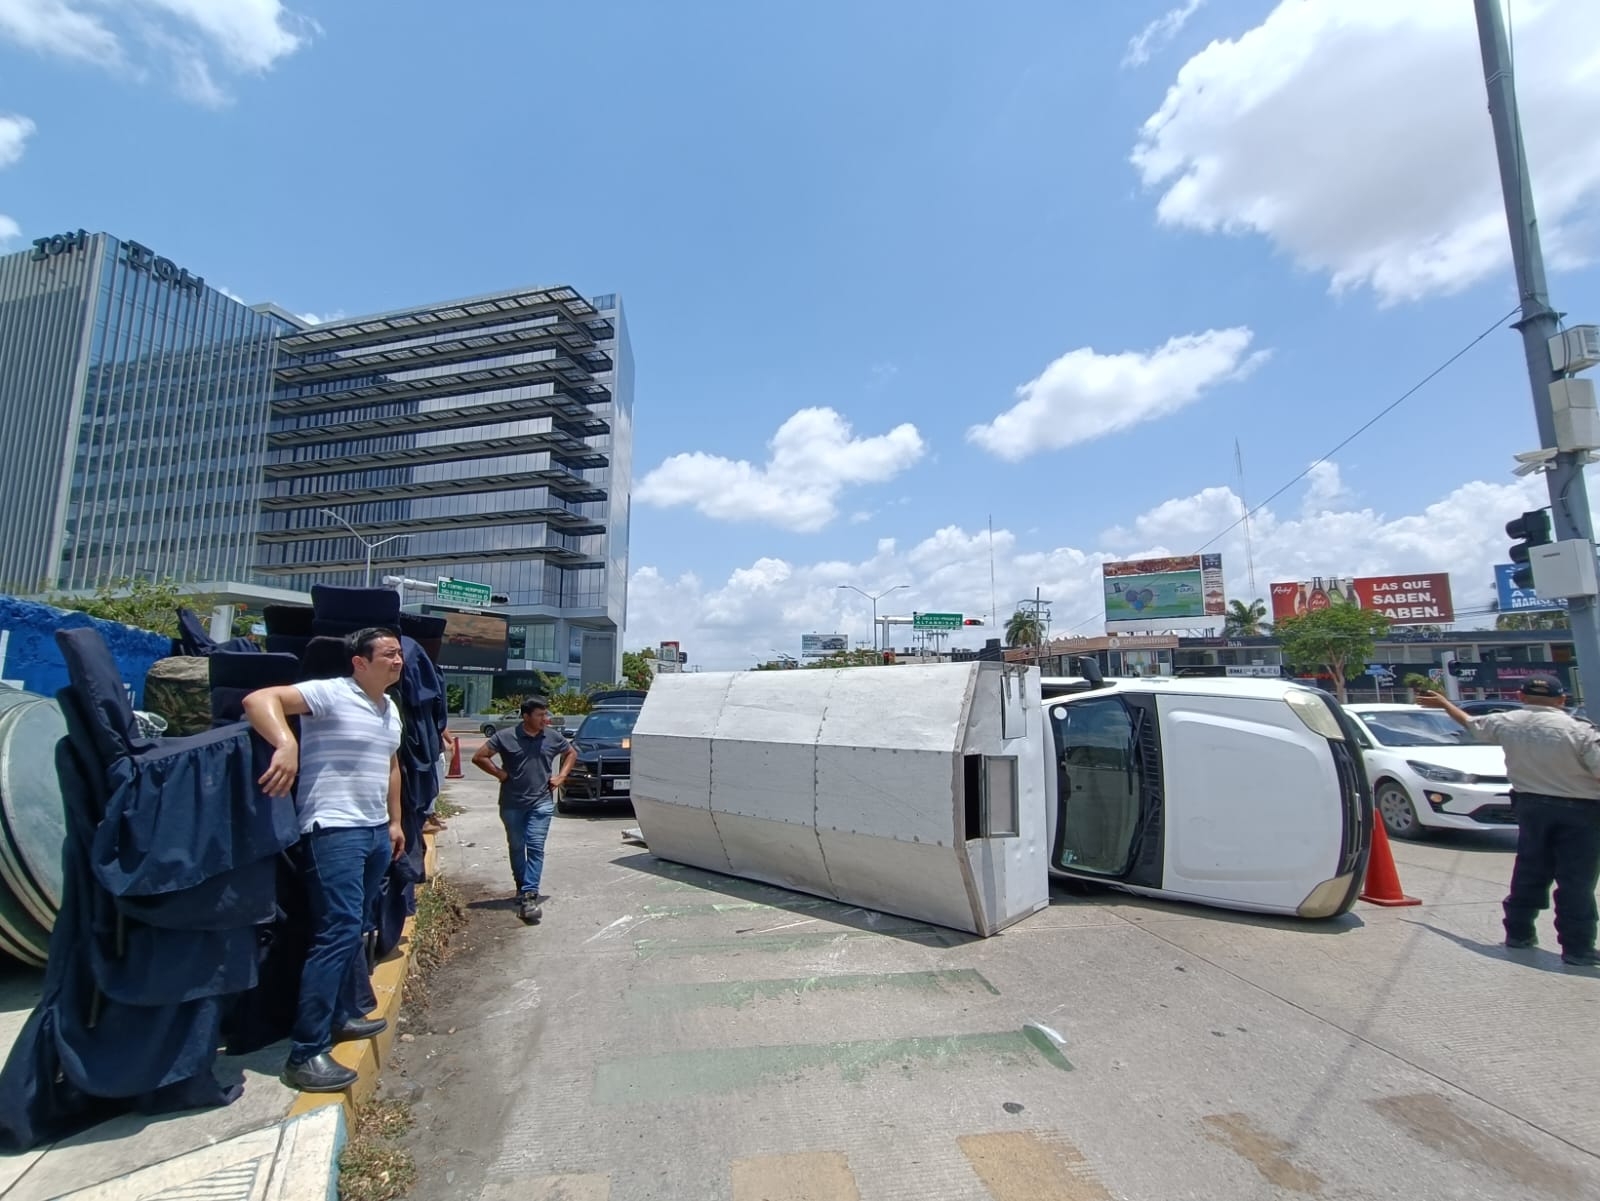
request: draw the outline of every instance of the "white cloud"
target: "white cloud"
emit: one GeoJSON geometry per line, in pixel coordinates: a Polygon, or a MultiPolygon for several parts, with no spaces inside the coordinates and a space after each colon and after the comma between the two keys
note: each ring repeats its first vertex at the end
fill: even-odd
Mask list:
{"type": "Polygon", "coordinates": [[[286,10],[279,0],[0,0],[0,36],[32,51],[127,72],[137,78],[146,74],[143,60],[152,56],[169,61],[173,85],[185,98],[213,108],[225,104],[229,96],[213,75],[216,64],[233,73],[260,75],[303,46],[318,29],[312,21],[286,10]]]}
{"type": "MultiPolygon", "coordinates": [[[[1472,6],[1457,0],[1284,0],[1258,25],[1233,40],[1214,41],[1181,67],[1159,110],[1146,121],[1131,158],[1146,186],[1162,189],[1157,211],[1161,224],[1210,232],[1262,234],[1303,269],[1328,275],[1334,293],[1366,286],[1385,304],[1456,292],[1507,267],[1509,251],[1472,6]]],[[[1515,9],[1519,99],[1545,247],[1556,267],[1585,262],[1594,226],[1586,223],[1600,194],[1600,52],[1594,39],[1574,35],[1592,24],[1591,0],[1520,0],[1515,9]]]]}
{"type": "Polygon", "coordinates": [[[1205,391],[1227,380],[1242,378],[1267,357],[1265,351],[1245,356],[1254,334],[1246,327],[1238,327],[1175,337],[1153,351],[1100,354],[1087,346],[1073,350],[1054,360],[1039,376],[1016,389],[1019,402],[987,423],[969,428],[967,439],[1003,459],[1015,461],[1042,451],[1067,447],[1171,414],[1195,402],[1205,391]]]}
{"type": "MultiPolygon", "coordinates": [[[[629,646],[680,639],[694,663],[708,670],[745,668],[783,652],[798,654],[801,633],[842,631],[858,641],[871,639],[871,604],[837,585],[847,583],[875,592],[902,582],[911,586],[879,602],[879,614],[896,615],[918,610],[952,611],[989,618],[989,532],[951,526],[938,530],[906,549],[886,538],[861,561],[827,560],[806,564],[764,557],[716,584],[689,573],[672,578],[651,565],[635,570],[630,587],[629,646]]],[[[1256,585],[1248,580],[1243,530],[1236,527],[1209,548],[1223,553],[1229,597],[1269,599],[1273,580],[1434,570],[1451,573],[1457,611],[1486,610],[1492,594],[1492,566],[1504,558],[1503,523],[1545,500],[1542,480],[1527,479],[1504,484],[1473,482],[1461,485],[1415,514],[1388,515],[1363,506],[1282,516],[1267,508],[1251,520],[1256,585]]],[[[1020,600],[1040,588],[1052,605],[1054,633],[1099,633],[1104,616],[1098,567],[1105,559],[1192,552],[1239,519],[1240,500],[1229,487],[1216,487],[1159,504],[1084,547],[1040,545],[1001,527],[994,530],[995,603],[1001,625],[1020,600]]],[[[965,630],[955,643],[974,647],[999,631],[989,626],[965,630]]],[[[904,646],[911,636],[898,626],[891,643],[904,646]]],[[[1493,619],[1485,613],[1463,624],[1487,626],[1493,619]]]]}
{"type": "Polygon", "coordinates": [[[1204,0],[1186,0],[1182,7],[1170,10],[1144,27],[1129,43],[1122,64],[1124,68],[1141,66],[1148,62],[1152,55],[1170,43],[1204,2],[1204,0]]]}
{"type": "Polygon", "coordinates": [[[1302,512],[1309,517],[1330,508],[1336,503],[1347,498],[1348,491],[1342,480],[1341,473],[1336,463],[1322,460],[1312,464],[1308,470],[1308,486],[1302,501],[1302,512]]]}
{"type": "Polygon", "coordinates": [[[36,131],[36,125],[31,119],[15,114],[0,113],[0,169],[18,162],[24,153],[26,141],[36,131]]]}
{"type": "Polygon", "coordinates": [[[925,453],[925,445],[914,424],[902,424],[882,435],[856,439],[848,422],[832,408],[805,408],[785,420],[769,443],[771,454],[765,466],[701,452],[675,454],[644,476],[634,488],[634,500],[662,507],[691,505],[705,516],[731,521],[758,521],[801,532],[820,531],[837,516],[837,499],[846,486],[887,481],[913,465],[925,453]]]}
{"type": "MultiPolygon", "coordinates": [[[[37,129],[32,119],[15,114],[0,113],[0,169],[13,165],[21,159],[28,139],[37,129]]],[[[7,250],[11,242],[20,236],[21,230],[17,222],[6,214],[0,214],[0,251],[7,250]]]]}
{"type": "Polygon", "coordinates": [[[301,320],[311,325],[318,325],[342,320],[346,315],[342,310],[335,310],[323,315],[313,313],[303,313],[297,314],[301,320]]]}

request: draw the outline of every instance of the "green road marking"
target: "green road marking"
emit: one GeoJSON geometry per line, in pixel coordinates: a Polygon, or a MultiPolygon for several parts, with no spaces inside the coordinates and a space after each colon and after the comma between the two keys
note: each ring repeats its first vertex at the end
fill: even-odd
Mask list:
{"type": "Polygon", "coordinates": [[[975,969],[958,969],[915,972],[856,974],[726,982],[640,985],[628,990],[627,1005],[638,1016],[697,1008],[721,1007],[742,1008],[755,1001],[800,996],[815,992],[890,990],[936,994],[982,991],[998,997],[1000,991],[975,969]]]}
{"type": "Polygon", "coordinates": [[[835,1068],[845,1082],[858,1083],[873,1071],[898,1065],[905,1073],[920,1065],[941,1070],[960,1068],[988,1060],[999,1066],[1026,1068],[1043,1064],[1070,1072],[1072,1065],[1045,1035],[1032,1038],[1023,1029],[992,1033],[815,1044],[723,1048],[669,1053],[598,1063],[593,1081],[596,1104],[660,1103],[695,1095],[733,1091],[814,1069],[835,1068]]]}
{"type": "Polygon", "coordinates": [[[780,952],[827,947],[841,942],[867,939],[880,940],[891,936],[928,946],[949,946],[941,931],[919,925],[902,927],[885,927],[874,931],[838,930],[791,934],[751,935],[712,939],[639,939],[634,942],[635,953],[643,959],[659,956],[722,955],[744,951],[780,952]]]}

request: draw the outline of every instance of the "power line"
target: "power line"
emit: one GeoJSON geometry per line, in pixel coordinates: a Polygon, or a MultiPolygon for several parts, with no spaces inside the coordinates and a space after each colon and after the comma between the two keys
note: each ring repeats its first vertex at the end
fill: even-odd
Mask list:
{"type": "MultiPolygon", "coordinates": [[[[1326,462],[1431,382],[1522,310],[1519,304],[1482,331],[1363,424],[1254,507],[1245,511],[1240,518],[1231,523],[1198,548],[1196,554],[1214,544],[1242,523],[1246,523],[1275,499],[1308,476],[1313,469],[1326,462]]],[[[1100,619],[1103,611],[1064,628],[1066,633],[1071,633],[1100,619]]]]}
{"type": "Polygon", "coordinates": [[[1497,320],[1349,435],[1245,514],[1219,532],[1198,548],[1196,553],[1205,550],[1310,474],[1316,467],[1330,461],[1332,457],[1415,394],[1521,311],[1520,304],[1497,320]]]}

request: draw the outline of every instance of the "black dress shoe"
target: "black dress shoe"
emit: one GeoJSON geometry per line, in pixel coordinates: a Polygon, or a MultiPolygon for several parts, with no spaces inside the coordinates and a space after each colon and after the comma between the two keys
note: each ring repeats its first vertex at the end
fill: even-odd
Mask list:
{"type": "Polygon", "coordinates": [[[387,1019],[366,1019],[358,1018],[348,1022],[334,1033],[334,1042],[354,1041],[374,1037],[387,1029],[387,1019]]]}
{"type": "Polygon", "coordinates": [[[1592,948],[1585,950],[1563,951],[1562,962],[1568,966],[1594,968],[1600,968],[1600,953],[1592,948]]]}
{"type": "Polygon", "coordinates": [[[318,1093],[343,1091],[358,1080],[357,1073],[339,1064],[326,1052],[298,1064],[290,1063],[286,1065],[282,1078],[284,1083],[303,1092],[318,1093]]]}
{"type": "Polygon", "coordinates": [[[1504,945],[1507,949],[1516,950],[1530,949],[1538,946],[1537,938],[1532,936],[1528,937],[1512,937],[1508,936],[1505,940],[1504,945]]]}

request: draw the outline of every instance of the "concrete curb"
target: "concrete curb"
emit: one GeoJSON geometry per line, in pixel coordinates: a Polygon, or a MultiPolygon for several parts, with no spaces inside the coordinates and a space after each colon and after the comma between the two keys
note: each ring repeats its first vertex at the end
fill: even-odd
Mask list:
{"type": "MultiPolygon", "coordinates": [[[[289,1121],[336,1104],[342,1105],[347,1120],[353,1123],[356,1109],[371,1098],[376,1090],[381,1069],[389,1060],[396,1037],[405,981],[413,969],[413,938],[415,917],[406,920],[400,941],[391,954],[379,963],[372,974],[372,986],[378,1003],[372,1016],[383,1017],[388,1022],[386,1030],[374,1039],[338,1044],[331,1053],[336,1061],[358,1073],[358,1079],[347,1089],[337,1093],[303,1093],[293,1102],[288,1115],[289,1121]]],[[[425,870],[430,881],[437,875],[437,853],[434,836],[426,836],[425,870]]]]}

